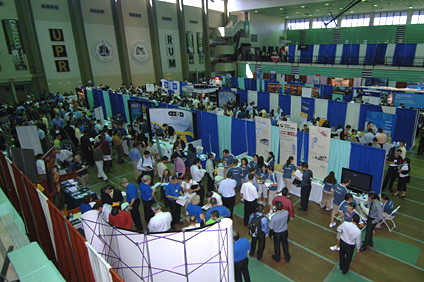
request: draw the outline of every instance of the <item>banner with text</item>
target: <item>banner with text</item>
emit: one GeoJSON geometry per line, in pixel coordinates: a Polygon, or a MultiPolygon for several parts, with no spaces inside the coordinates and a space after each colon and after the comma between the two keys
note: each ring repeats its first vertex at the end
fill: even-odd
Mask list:
{"type": "Polygon", "coordinates": [[[307,101],[302,101],[301,103],[301,107],[300,122],[304,123],[308,121],[308,119],[309,113],[311,109],[310,108],[310,103],[306,102],[307,101]]]}
{"type": "Polygon", "coordinates": [[[288,157],[293,156],[295,165],[297,162],[297,124],[291,122],[279,121],[280,143],[280,164],[284,164],[287,161],[288,157]]]}
{"type": "Polygon", "coordinates": [[[15,68],[17,70],[27,70],[27,65],[25,61],[24,54],[25,53],[21,36],[20,31],[19,24],[18,20],[10,19],[3,19],[2,22],[4,32],[7,44],[8,50],[11,55],[14,62],[15,68]]]}
{"type": "Polygon", "coordinates": [[[327,176],[329,157],[330,147],[331,129],[322,127],[312,126],[309,129],[309,156],[308,154],[309,168],[313,171],[314,177],[323,179],[327,176]]]}
{"type": "Polygon", "coordinates": [[[193,36],[193,32],[189,31],[186,32],[187,48],[188,58],[189,64],[194,64],[194,47],[193,36]]]}
{"type": "Polygon", "coordinates": [[[371,130],[372,128],[373,135],[377,133],[379,128],[382,128],[384,133],[389,137],[389,138],[394,136],[394,132],[396,124],[396,120],[397,116],[398,115],[379,112],[367,112],[365,127],[366,128],[365,132],[367,132],[369,127],[371,130]]]}
{"type": "Polygon", "coordinates": [[[271,150],[271,120],[267,118],[255,117],[256,140],[256,152],[259,156],[263,156],[265,160],[266,159],[268,158],[268,154],[271,150]]]}
{"type": "Polygon", "coordinates": [[[199,58],[199,64],[204,64],[205,61],[204,56],[203,38],[203,34],[202,32],[198,32],[196,33],[197,37],[197,43],[199,58]]]}

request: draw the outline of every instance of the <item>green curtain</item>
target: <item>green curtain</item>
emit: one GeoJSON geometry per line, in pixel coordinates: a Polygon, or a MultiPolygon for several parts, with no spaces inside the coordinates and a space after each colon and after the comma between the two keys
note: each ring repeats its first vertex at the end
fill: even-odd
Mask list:
{"type": "Polygon", "coordinates": [[[94,109],[94,104],[93,91],[90,89],[86,89],[86,94],[87,96],[90,109],[94,109]]]}
{"type": "Polygon", "coordinates": [[[109,95],[108,91],[102,91],[105,107],[106,113],[106,117],[104,118],[108,118],[113,116],[112,111],[109,95]]]}
{"type": "Polygon", "coordinates": [[[217,115],[218,131],[218,135],[219,147],[222,152],[224,149],[228,149],[231,153],[231,138],[232,118],[230,117],[221,115],[217,115]]]}
{"type": "Polygon", "coordinates": [[[271,126],[271,149],[275,156],[275,163],[279,163],[279,150],[280,146],[279,133],[279,127],[277,126],[271,126]]]}

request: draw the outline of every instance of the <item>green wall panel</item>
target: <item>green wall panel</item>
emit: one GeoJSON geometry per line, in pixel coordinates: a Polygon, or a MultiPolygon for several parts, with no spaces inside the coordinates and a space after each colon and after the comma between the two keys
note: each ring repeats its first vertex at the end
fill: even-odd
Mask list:
{"type": "Polygon", "coordinates": [[[373,77],[385,78],[389,78],[387,79],[393,81],[412,82],[419,82],[420,80],[424,75],[424,71],[409,71],[389,70],[374,70],[373,73],[373,77]]]}
{"type": "Polygon", "coordinates": [[[408,24],[410,25],[406,25],[406,28],[403,43],[424,43],[424,25],[422,24],[408,24]]]}
{"type": "Polygon", "coordinates": [[[291,43],[288,44],[294,45],[298,45],[300,40],[300,30],[288,30],[287,33],[287,40],[291,40],[291,43]]]}
{"type": "Polygon", "coordinates": [[[262,65],[262,72],[265,73],[270,73],[270,71],[274,71],[278,74],[291,74],[292,70],[292,67],[287,65],[262,65]]]}
{"type": "Polygon", "coordinates": [[[306,41],[305,41],[307,45],[322,44],[333,44],[333,37],[334,29],[328,29],[324,28],[322,29],[312,29],[306,30],[306,41]]]}
{"type": "Polygon", "coordinates": [[[382,43],[394,43],[396,32],[397,26],[393,25],[394,26],[379,26],[357,27],[350,27],[341,29],[340,38],[340,44],[360,44],[367,43],[371,44],[382,43]]]}
{"type": "Polygon", "coordinates": [[[345,68],[317,67],[301,67],[303,66],[299,67],[299,74],[302,75],[313,75],[320,74],[321,76],[330,77],[348,78],[361,77],[362,73],[362,69],[345,68]]]}

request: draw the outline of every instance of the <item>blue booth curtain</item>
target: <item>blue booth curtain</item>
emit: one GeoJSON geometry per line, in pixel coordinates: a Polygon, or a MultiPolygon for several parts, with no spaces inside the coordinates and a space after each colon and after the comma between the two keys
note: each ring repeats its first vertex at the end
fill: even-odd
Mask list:
{"type": "Polygon", "coordinates": [[[304,102],[308,103],[309,105],[307,121],[312,121],[313,117],[314,119],[315,100],[314,98],[301,97],[301,101],[304,102]]]}
{"type": "Polygon", "coordinates": [[[350,65],[358,65],[359,63],[359,51],[360,45],[358,44],[353,44],[351,45],[350,54],[350,62],[349,60],[350,65]]]}
{"type": "Polygon", "coordinates": [[[123,96],[124,95],[120,94],[109,92],[110,107],[111,107],[112,116],[116,116],[117,113],[120,112],[125,122],[128,122],[126,117],[124,104],[123,100],[123,96]]]}
{"type": "Polygon", "coordinates": [[[256,135],[255,122],[253,121],[248,121],[246,119],[246,121],[247,141],[248,153],[251,157],[252,156],[255,154],[256,154],[256,135]]]}
{"type": "Polygon", "coordinates": [[[367,44],[366,54],[365,61],[365,65],[374,65],[374,63],[376,55],[377,45],[375,44],[367,44]]]}
{"type": "Polygon", "coordinates": [[[331,94],[332,96],[333,90],[333,86],[331,85],[320,85],[320,94],[321,98],[322,98],[326,99],[330,97],[331,94]]]}
{"type": "Polygon", "coordinates": [[[270,94],[267,92],[258,92],[258,98],[257,102],[258,106],[258,110],[260,111],[263,109],[264,109],[268,112],[269,112],[270,106],[270,94]]]}
{"type": "Polygon", "coordinates": [[[387,47],[387,44],[378,44],[377,47],[376,53],[375,58],[376,56],[375,61],[376,65],[380,65],[384,64],[387,47]]]}
{"type": "Polygon", "coordinates": [[[93,89],[93,95],[94,107],[99,107],[101,106],[103,110],[104,117],[107,118],[107,115],[105,103],[103,95],[103,90],[93,89]]]}
{"type": "Polygon", "coordinates": [[[247,135],[246,128],[247,124],[245,119],[240,119],[234,118],[232,119],[231,128],[231,144],[232,154],[235,156],[239,155],[248,151],[247,144],[247,135]]]}
{"type": "Polygon", "coordinates": [[[403,62],[402,66],[412,66],[414,61],[417,45],[418,44],[406,44],[405,49],[404,58],[402,62],[403,62]]]}
{"type": "Polygon", "coordinates": [[[232,122],[232,118],[227,116],[219,115],[217,115],[218,133],[219,147],[219,149],[220,147],[222,152],[224,149],[228,149],[231,153],[232,151],[232,141],[231,143],[232,137],[232,132],[231,134],[232,125],[231,127],[232,122]]]}
{"type": "Polygon", "coordinates": [[[303,160],[304,162],[308,162],[309,144],[309,133],[305,133],[301,131],[299,131],[297,135],[297,165],[300,165],[302,158],[302,147],[303,149],[303,160]]]}
{"type": "Polygon", "coordinates": [[[340,64],[345,64],[345,65],[349,64],[350,51],[351,45],[349,44],[344,44],[343,47],[342,55],[340,64]]]}
{"type": "Polygon", "coordinates": [[[280,139],[279,127],[277,126],[271,126],[271,150],[274,154],[275,156],[275,163],[279,163],[280,157],[279,157],[280,139]]]}
{"type": "Polygon", "coordinates": [[[358,130],[363,131],[365,126],[366,119],[367,113],[368,111],[375,112],[380,112],[382,111],[380,106],[376,105],[365,104],[361,104],[359,120],[358,130]]]}
{"type": "Polygon", "coordinates": [[[240,104],[241,106],[244,102],[248,101],[248,91],[246,90],[237,89],[237,91],[240,95],[240,104]]]}
{"type": "Polygon", "coordinates": [[[418,111],[413,109],[408,109],[396,108],[396,115],[397,115],[394,135],[392,140],[398,142],[405,141],[407,150],[409,150],[412,144],[414,136],[413,135],[415,126],[415,122],[417,115],[418,111]]]}
{"type": "Polygon", "coordinates": [[[327,54],[327,64],[334,64],[335,60],[335,58],[337,46],[336,44],[330,44],[328,45],[327,54]]]}
{"type": "Polygon", "coordinates": [[[102,91],[103,98],[106,112],[105,118],[108,118],[113,116],[112,112],[111,103],[108,91],[102,91]]]}
{"type": "Polygon", "coordinates": [[[210,113],[206,112],[204,112],[203,111],[201,120],[203,129],[205,129],[206,130],[202,130],[202,145],[204,148],[204,152],[208,153],[211,152],[215,152],[216,154],[216,159],[220,159],[220,152],[218,134],[219,134],[218,129],[217,115],[215,114],[210,113]]]}
{"type": "Polygon", "coordinates": [[[328,45],[327,45],[324,44],[319,46],[319,50],[318,54],[317,63],[321,64],[325,64],[326,63],[327,53],[328,45]]]}
{"type": "Polygon", "coordinates": [[[237,86],[238,88],[238,78],[236,77],[232,77],[231,79],[232,83],[232,87],[236,88],[237,86]]]}
{"type": "Polygon", "coordinates": [[[376,194],[380,194],[381,190],[381,185],[385,163],[385,150],[369,146],[365,146],[361,144],[351,143],[351,149],[349,165],[349,169],[372,175],[373,175],[372,185],[371,190],[375,191],[376,194]]]}
{"type": "Polygon", "coordinates": [[[289,51],[288,57],[288,61],[291,63],[294,63],[295,61],[295,57],[296,45],[289,45],[288,51],[289,51]]]}
{"type": "Polygon", "coordinates": [[[341,183],[342,168],[349,168],[349,164],[351,151],[351,142],[339,140],[337,139],[331,138],[330,143],[330,152],[328,166],[328,173],[334,171],[337,181],[341,183]]]}
{"type": "Polygon", "coordinates": [[[291,107],[291,96],[289,95],[281,95],[280,93],[279,97],[279,101],[278,104],[281,108],[283,112],[287,115],[290,115],[291,107]]]}
{"type": "Polygon", "coordinates": [[[202,123],[202,111],[200,111],[192,109],[191,112],[193,112],[196,116],[195,118],[197,126],[197,133],[198,139],[201,139],[202,137],[202,130],[203,132],[202,123]]]}
{"type": "Polygon", "coordinates": [[[328,103],[327,115],[327,119],[330,123],[330,125],[337,128],[338,124],[342,125],[342,128],[344,128],[346,118],[347,104],[346,102],[334,101],[329,100],[328,103]]]}
{"type": "Polygon", "coordinates": [[[402,61],[404,56],[405,50],[405,44],[396,44],[394,53],[393,58],[393,60],[392,65],[397,66],[398,66],[402,65],[402,61]]]}
{"type": "Polygon", "coordinates": [[[300,55],[300,63],[312,63],[312,59],[313,55],[314,45],[308,45],[308,49],[306,50],[301,50],[300,55]]]}

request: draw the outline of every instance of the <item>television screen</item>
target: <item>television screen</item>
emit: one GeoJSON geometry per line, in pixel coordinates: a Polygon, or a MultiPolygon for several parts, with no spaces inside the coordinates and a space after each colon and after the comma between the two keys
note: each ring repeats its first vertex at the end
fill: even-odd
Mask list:
{"type": "Polygon", "coordinates": [[[355,192],[360,192],[358,193],[366,192],[370,192],[372,189],[372,184],[373,176],[371,175],[352,170],[343,167],[342,172],[342,179],[346,178],[345,177],[350,179],[351,181],[350,185],[347,188],[355,192]]]}

